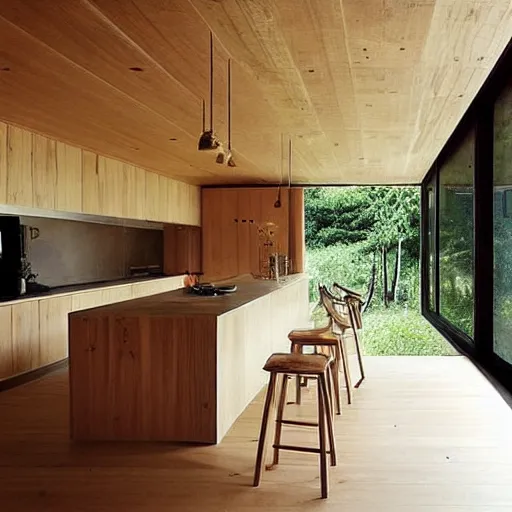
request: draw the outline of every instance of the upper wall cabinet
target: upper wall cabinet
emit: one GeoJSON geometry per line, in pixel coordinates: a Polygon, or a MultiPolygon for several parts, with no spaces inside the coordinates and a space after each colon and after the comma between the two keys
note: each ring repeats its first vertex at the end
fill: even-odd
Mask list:
{"type": "Polygon", "coordinates": [[[0,204],[84,213],[98,215],[193,225],[200,225],[200,191],[198,187],[179,182],[120,161],[106,157],[0,122],[0,204]]]}

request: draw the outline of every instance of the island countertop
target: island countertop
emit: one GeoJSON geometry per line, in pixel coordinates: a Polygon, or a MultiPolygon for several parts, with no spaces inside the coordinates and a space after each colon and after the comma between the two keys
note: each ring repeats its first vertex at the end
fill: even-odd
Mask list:
{"type": "Polygon", "coordinates": [[[200,296],[189,293],[184,289],[167,292],[99,307],[77,313],[75,315],[99,316],[108,315],[130,316],[134,314],[138,316],[203,315],[220,316],[241,307],[275,291],[292,285],[307,278],[307,274],[293,274],[280,279],[280,281],[256,279],[249,275],[240,276],[220,282],[213,283],[219,285],[225,285],[232,284],[237,286],[236,292],[217,296],[200,296]]]}
{"type": "Polygon", "coordinates": [[[308,319],[308,278],[303,273],[286,277],[281,282],[256,280],[250,276],[244,276],[218,284],[236,284],[236,293],[213,297],[196,296],[182,291],[167,292],[143,298],[71,313],[69,317],[69,342],[71,435],[74,440],[161,441],[216,443],[220,441],[240,414],[266,383],[268,376],[262,369],[267,358],[274,352],[289,351],[288,333],[291,329],[306,326],[308,319]]]}

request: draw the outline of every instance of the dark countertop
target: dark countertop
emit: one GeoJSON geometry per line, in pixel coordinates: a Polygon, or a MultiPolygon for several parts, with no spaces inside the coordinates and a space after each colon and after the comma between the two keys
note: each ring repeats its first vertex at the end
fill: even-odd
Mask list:
{"type": "Polygon", "coordinates": [[[242,306],[270,293],[298,282],[307,278],[306,274],[294,274],[281,279],[280,282],[255,279],[251,276],[241,276],[215,284],[234,284],[238,287],[235,293],[211,297],[199,296],[188,293],[183,289],[117,303],[77,312],[70,315],[83,317],[94,316],[116,315],[129,317],[138,316],[159,316],[180,315],[184,316],[205,315],[219,316],[242,306]]]}
{"type": "Polygon", "coordinates": [[[29,293],[13,298],[0,298],[0,306],[8,305],[26,301],[42,299],[58,296],[91,291],[102,288],[107,288],[119,286],[128,285],[171,278],[180,276],[168,276],[161,274],[149,276],[137,276],[124,278],[116,280],[95,282],[75,285],[62,286],[51,288],[50,290],[37,292],[29,293]]]}

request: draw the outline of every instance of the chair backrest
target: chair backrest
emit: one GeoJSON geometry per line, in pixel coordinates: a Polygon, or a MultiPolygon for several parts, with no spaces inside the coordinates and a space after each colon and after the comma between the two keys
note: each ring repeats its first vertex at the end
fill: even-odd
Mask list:
{"type": "Polygon", "coordinates": [[[360,294],[342,286],[335,282],[333,284],[333,288],[341,293],[343,299],[346,303],[350,311],[351,316],[355,325],[354,328],[361,329],[362,327],[362,307],[365,302],[360,294]]]}
{"type": "Polygon", "coordinates": [[[325,285],[319,285],[320,298],[323,306],[326,310],[328,315],[331,319],[336,327],[343,331],[348,328],[352,327],[349,318],[336,309],[336,305],[341,306],[345,305],[341,302],[336,300],[336,298],[329,291],[325,285]]]}

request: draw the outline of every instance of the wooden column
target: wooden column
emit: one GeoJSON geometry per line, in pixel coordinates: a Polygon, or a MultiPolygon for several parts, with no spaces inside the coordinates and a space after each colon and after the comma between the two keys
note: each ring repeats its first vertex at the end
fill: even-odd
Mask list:
{"type": "Polygon", "coordinates": [[[305,254],[305,229],[304,206],[304,188],[291,188],[289,191],[290,196],[289,205],[289,254],[292,264],[292,268],[294,273],[304,272],[305,254]]]}

